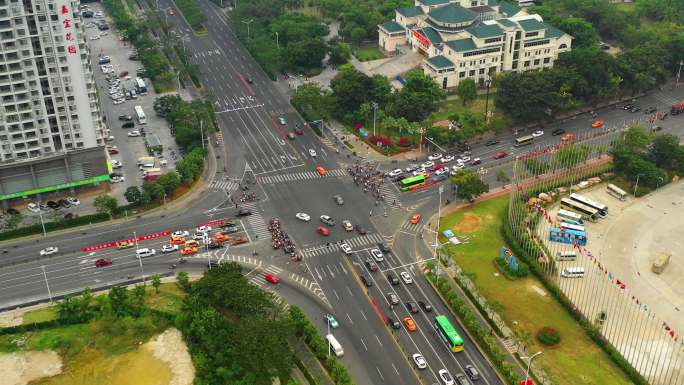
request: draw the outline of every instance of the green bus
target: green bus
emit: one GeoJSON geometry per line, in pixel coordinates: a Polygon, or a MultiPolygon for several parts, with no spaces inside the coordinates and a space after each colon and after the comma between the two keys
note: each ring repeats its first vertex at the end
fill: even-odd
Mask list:
{"type": "Polygon", "coordinates": [[[462,338],[456,331],[448,319],[445,315],[440,315],[435,318],[435,322],[434,326],[436,330],[442,339],[446,344],[452,352],[458,352],[463,351],[464,347],[464,343],[462,338]]]}
{"type": "Polygon", "coordinates": [[[425,183],[425,176],[421,174],[419,175],[403,179],[400,182],[400,190],[403,191],[407,191],[425,183]]]}

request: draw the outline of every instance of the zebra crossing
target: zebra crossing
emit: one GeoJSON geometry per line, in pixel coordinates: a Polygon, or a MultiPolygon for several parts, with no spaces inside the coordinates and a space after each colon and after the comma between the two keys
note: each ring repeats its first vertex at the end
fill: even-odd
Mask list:
{"type": "Polygon", "coordinates": [[[235,181],[231,180],[212,180],[209,186],[211,188],[219,190],[224,190],[230,192],[235,191],[239,188],[239,183],[235,181]]]}
{"type": "Polygon", "coordinates": [[[331,170],[328,170],[325,176],[321,176],[318,172],[312,171],[308,171],[295,173],[281,174],[277,174],[259,177],[257,177],[257,182],[263,184],[270,184],[306,180],[321,179],[329,176],[340,177],[346,175],[346,170],[342,169],[335,169],[331,170]]]}
{"type": "Polygon", "coordinates": [[[386,202],[389,207],[393,209],[401,209],[403,206],[397,194],[396,188],[390,184],[383,183],[380,188],[381,195],[384,197],[384,202],[386,202]]]}
{"type": "Polygon", "coordinates": [[[249,280],[249,282],[255,285],[261,287],[268,283],[267,282],[264,277],[265,274],[270,273],[277,276],[282,273],[283,269],[274,265],[269,265],[264,269],[264,272],[254,272],[252,277],[249,280]]]}
{"type": "Polygon", "coordinates": [[[247,203],[242,203],[241,206],[250,210],[252,214],[246,217],[246,219],[256,239],[254,240],[263,239],[268,239],[270,234],[267,224],[262,216],[259,212],[256,203],[252,202],[247,203]]]}
{"type": "MultiPolygon", "coordinates": [[[[384,242],[385,240],[382,235],[375,233],[364,235],[344,240],[343,242],[348,244],[353,248],[362,248],[368,245],[384,242]]],[[[340,247],[338,243],[331,243],[328,245],[324,244],[303,249],[300,252],[304,258],[312,258],[317,256],[339,251],[340,247]]]]}
{"type": "Polygon", "coordinates": [[[419,232],[423,225],[420,222],[416,224],[411,224],[410,220],[406,220],[401,226],[401,230],[405,232],[415,233],[419,232]]]}

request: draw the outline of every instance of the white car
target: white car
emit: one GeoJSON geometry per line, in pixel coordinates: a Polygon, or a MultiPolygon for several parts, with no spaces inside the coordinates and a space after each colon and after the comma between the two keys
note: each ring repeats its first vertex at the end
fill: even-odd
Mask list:
{"type": "Polygon", "coordinates": [[[389,172],[388,175],[390,177],[394,177],[399,175],[403,173],[403,170],[399,168],[397,169],[395,169],[389,172]]]}
{"type": "Polygon", "coordinates": [[[120,99],[116,99],[118,100],[114,100],[113,103],[115,105],[116,105],[124,103],[124,100],[120,99]]]}
{"type": "Polygon", "coordinates": [[[115,137],[111,135],[110,135],[104,139],[109,142],[116,140],[115,139],[115,137]]]}
{"type": "Polygon", "coordinates": [[[174,252],[179,250],[179,245],[176,245],[166,244],[162,246],[162,253],[167,253],[174,252]]]}
{"type": "Polygon", "coordinates": [[[201,225],[203,226],[198,226],[196,229],[196,231],[200,232],[204,232],[204,233],[208,232],[212,230],[212,227],[207,225],[201,225]]]}
{"type": "Polygon", "coordinates": [[[401,278],[404,282],[405,284],[409,284],[413,283],[413,280],[409,273],[405,271],[402,271],[400,274],[401,278]]]}
{"type": "Polygon", "coordinates": [[[449,168],[442,168],[440,169],[436,171],[435,170],[435,175],[441,175],[447,173],[448,169],[449,168]]]}
{"type": "Polygon", "coordinates": [[[348,255],[352,254],[352,248],[346,243],[342,243],[340,246],[341,250],[346,254],[348,255]]]}
{"type": "Polygon", "coordinates": [[[128,137],[140,137],[141,135],[140,131],[136,130],[129,132],[127,134],[128,137]]]}
{"type": "Polygon", "coordinates": [[[370,252],[373,257],[377,262],[381,262],[384,261],[384,256],[382,252],[378,249],[371,249],[370,252]]]}
{"type": "Polygon", "coordinates": [[[80,205],[81,201],[74,197],[67,197],[66,200],[70,204],[74,206],[76,206],[80,205]]]}
{"type": "Polygon", "coordinates": [[[431,167],[434,166],[435,163],[432,161],[426,161],[420,165],[421,168],[425,168],[426,169],[431,167]]]}
{"type": "Polygon", "coordinates": [[[122,162],[118,160],[112,160],[111,163],[112,163],[112,167],[113,169],[117,169],[122,168],[122,162]]]}
{"type": "Polygon", "coordinates": [[[463,156],[459,159],[464,163],[466,163],[470,161],[471,159],[471,157],[467,156],[463,156]]]}
{"type": "Polygon", "coordinates": [[[352,223],[348,220],[343,220],[342,222],[343,228],[347,231],[351,231],[354,229],[352,223]]]}
{"type": "Polygon", "coordinates": [[[448,155],[441,158],[441,163],[447,163],[451,162],[455,160],[455,156],[451,155],[448,155]]]}
{"type": "Polygon", "coordinates": [[[424,357],[419,353],[412,354],[412,358],[418,369],[426,369],[427,367],[427,363],[424,357]]]}
{"type": "Polygon", "coordinates": [[[412,175],[415,176],[416,176],[427,173],[425,168],[420,168],[412,172],[412,175]]]}
{"type": "Polygon", "coordinates": [[[532,132],[532,136],[536,138],[536,137],[540,137],[544,135],[544,131],[540,130],[539,130],[532,132]]]}
{"type": "Polygon", "coordinates": [[[452,166],[452,170],[454,171],[458,171],[464,168],[466,166],[462,163],[458,163],[458,164],[452,166]]]}
{"type": "Polygon", "coordinates": [[[122,176],[114,176],[116,177],[112,177],[110,180],[111,183],[118,183],[126,181],[124,180],[126,179],[122,176]]]}
{"type": "Polygon", "coordinates": [[[90,37],[90,40],[96,40],[100,39],[100,36],[98,35],[94,35],[90,37]]]}
{"type": "Polygon", "coordinates": [[[52,247],[48,247],[40,251],[40,256],[46,256],[58,253],[60,248],[51,246],[52,247]]]}
{"type": "Polygon", "coordinates": [[[302,212],[298,212],[296,215],[296,218],[306,222],[310,221],[311,218],[310,215],[307,214],[302,212]]]}
{"type": "Polygon", "coordinates": [[[436,153],[429,155],[428,158],[429,161],[434,161],[442,158],[444,156],[440,153],[436,153]]]}
{"type": "Polygon", "coordinates": [[[316,157],[317,155],[315,150],[313,149],[309,149],[309,153],[311,157],[316,157]]]}
{"type": "Polygon", "coordinates": [[[412,172],[420,167],[419,166],[418,164],[410,164],[405,168],[405,172],[412,172]]]}
{"type": "Polygon", "coordinates": [[[187,231],[181,230],[177,230],[179,231],[175,231],[171,234],[174,236],[181,237],[185,237],[189,236],[189,232],[187,231]]]}
{"type": "Polygon", "coordinates": [[[449,371],[445,369],[442,369],[438,371],[438,375],[443,384],[444,385],[454,385],[455,383],[453,378],[449,372],[449,371]]]}
{"type": "Polygon", "coordinates": [[[40,211],[40,207],[38,204],[34,203],[30,203],[27,205],[27,209],[32,212],[35,213],[41,212],[40,211]]]}

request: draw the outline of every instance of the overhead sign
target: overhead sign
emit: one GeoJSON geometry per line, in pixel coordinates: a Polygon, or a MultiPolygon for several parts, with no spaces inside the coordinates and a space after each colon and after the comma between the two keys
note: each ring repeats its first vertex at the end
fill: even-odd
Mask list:
{"type": "Polygon", "coordinates": [[[110,179],[109,175],[100,175],[95,177],[79,180],[72,182],[60,184],[44,187],[28,190],[13,193],[5,194],[0,195],[0,200],[12,199],[13,198],[24,197],[41,193],[49,192],[83,185],[95,183],[103,181],[107,181],[110,179]]]}
{"type": "Polygon", "coordinates": [[[419,33],[417,31],[413,31],[413,36],[421,42],[424,46],[429,47],[430,47],[431,43],[427,38],[423,36],[419,33]]]}

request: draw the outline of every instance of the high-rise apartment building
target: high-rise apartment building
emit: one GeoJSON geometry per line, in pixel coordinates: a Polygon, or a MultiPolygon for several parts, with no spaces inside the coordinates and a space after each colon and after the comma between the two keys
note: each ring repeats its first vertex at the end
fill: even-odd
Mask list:
{"type": "Polygon", "coordinates": [[[95,84],[89,57],[89,50],[85,43],[85,33],[77,1],[61,0],[0,0],[0,201],[53,191],[98,183],[108,179],[105,145],[105,132],[101,118],[95,84]]]}

